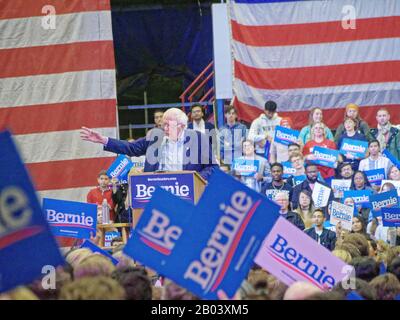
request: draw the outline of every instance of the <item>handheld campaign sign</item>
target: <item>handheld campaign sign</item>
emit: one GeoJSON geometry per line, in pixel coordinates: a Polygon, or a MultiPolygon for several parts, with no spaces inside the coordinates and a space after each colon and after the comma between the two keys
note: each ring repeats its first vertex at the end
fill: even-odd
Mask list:
{"type": "Polygon", "coordinates": [[[392,154],[386,149],[384,149],[382,153],[382,155],[386,157],[398,168],[400,168],[400,161],[392,154]]]}
{"type": "Polygon", "coordinates": [[[296,173],[296,169],[292,167],[292,163],[290,161],[286,161],[281,163],[283,167],[283,176],[281,176],[285,179],[288,178],[292,175],[296,173]]]}
{"type": "Polygon", "coordinates": [[[176,195],[182,199],[187,200],[194,204],[194,178],[192,173],[179,174],[179,175],[171,173],[172,174],[135,175],[131,175],[130,178],[131,205],[133,209],[143,208],[150,200],[156,188],[159,187],[170,192],[175,195],[176,195]]]}
{"type": "Polygon", "coordinates": [[[118,264],[118,260],[113,257],[106,251],[97,246],[90,241],[86,240],[85,240],[83,244],[79,247],[82,248],[86,248],[90,249],[93,253],[97,253],[101,254],[110,259],[113,264],[116,265],[118,264]]]}
{"type": "Polygon", "coordinates": [[[372,191],[370,190],[351,190],[349,191],[344,191],[344,198],[352,197],[354,201],[356,205],[361,205],[362,208],[371,208],[370,199],[371,194],[372,196],[372,191]]]}
{"type": "Polygon", "coordinates": [[[314,204],[316,208],[322,208],[327,206],[330,197],[331,189],[317,182],[316,182],[313,190],[312,197],[314,204]]]}
{"type": "Polygon", "coordinates": [[[119,181],[128,183],[128,176],[129,172],[133,165],[133,164],[130,158],[124,155],[119,155],[116,159],[111,165],[107,171],[107,175],[112,178],[117,178],[119,181]]]}
{"type": "Polygon", "coordinates": [[[318,165],[329,167],[332,168],[336,168],[339,155],[339,151],[327,148],[323,148],[316,145],[313,149],[312,153],[316,159],[311,162],[318,165]]]}
{"type": "Polygon", "coordinates": [[[400,181],[390,180],[382,180],[381,185],[384,186],[386,182],[387,183],[390,183],[394,185],[397,191],[398,196],[400,197],[400,181]]]}
{"type": "Polygon", "coordinates": [[[294,181],[294,185],[296,186],[306,180],[306,175],[301,175],[299,176],[295,176],[293,177],[294,181]]]}
{"type": "Polygon", "coordinates": [[[383,169],[377,169],[373,170],[368,170],[363,172],[366,174],[367,178],[371,185],[380,186],[381,186],[381,181],[385,179],[385,170],[383,169]]]}
{"type": "Polygon", "coordinates": [[[283,145],[288,145],[291,143],[297,143],[300,132],[299,131],[280,126],[276,126],[275,130],[274,141],[274,142],[279,143],[283,145]]]}
{"type": "Polygon", "coordinates": [[[216,299],[218,290],[223,289],[229,297],[233,296],[251,267],[255,256],[263,240],[272,227],[279,215],[279,206],[219,170],[215,170],[210,177],[208,185],[196,206],[180,199],[161,189],[157,189],[138,222],[136,229],[137,236],[130,238],[124,250],[127,255],[162,274],[199,296],[206,299],[216,299]],[[220,192],[221,185],[225,185],[224,192],[220,192]]]}
{"type": "Polygon", "coordinates": [[[369,142],[365,141],[350,139],[343,139],[343,140],[342,144],[340,148],[340,152],[344,155],[351,154],[354,158],[358,159],[362,159],[365,158],[368,148],[368,143],[369,142]]]}
{"type": "Polygon", "coordinates": [[[383,208],[381,209],[382,217],[382,222],[384,227],[400,227],[400,208],[383,208]]]}
{"type": "Polygon", "coordinates": [[[258,172],[260,164],[258,160],[253,160],[245,159],[241,157],[241,158],[234,159],[233,163],[232,168],[235,172],[235,174],[242,176],[247,176],[245,177],[253,176],[258,172]]]}
{"type": "Polygon", "coordinates": [[[105,234],[105,241],[104,246],[107,247],[111,247],[112,243],[112,240],[116,238],[121,236],[119,232],[117,231],[107,231],[105,234]]]}
{"type": "Polygon", "coordinates": [[[342,227],[347,230],[351,231],[352,225],[352,220],[354,212],[354,208],[335,201],[332,201],[331,211],[330,218],[330,224],[335,225],[339,222],[341,222],[342,227]]]}
{"type": "Polygon", "coordinates": [[[19,285],[30,283],[42,274],[43,267],[49,265],[54,267],[64,264],[64,260],[61,255],[56,242],[45,219],[30,178],[22,162],[9,131],[2,131],[0,135],[0,248],[0,292],[5,292],[19,285]]]}
{"type": "Polygon", "coordinates": [[[93,236],[96,234],[97,210],[97,204],[92,204],[44,198],[43,201],[43,209],[45,213],[47,221],[49,224],[54,235],[59,236],[69,237],[83,239],[90,239],[92,232],[93,236]]]}
{"type": "Polygon", "coordinates": [[[351,180],[349,179],[332,179],[331,182],[331,187],[334,193],[335,198],[343,198],[344,192],[349,190],[351,185],[351,180]]]}
{"type": "Polygon", "coordinates": [[[370,201],[374,216],[378,216],[381,215],[381,209],[384,208],[396,207],[398,206],[398,202],[397,191],[395,190],[390,190],[390,191],[370,196],[370,201]]]}
{"type": "Polygon", "coordinates": [[[254,261],[259,265],[289,286],[297,281],[306,281],[311,283],[321,289],[326,290],[331,288],[349,276],[352,268],[336,257],[328,250],[284,218],[280,217],[266,238],[254,261]]]}

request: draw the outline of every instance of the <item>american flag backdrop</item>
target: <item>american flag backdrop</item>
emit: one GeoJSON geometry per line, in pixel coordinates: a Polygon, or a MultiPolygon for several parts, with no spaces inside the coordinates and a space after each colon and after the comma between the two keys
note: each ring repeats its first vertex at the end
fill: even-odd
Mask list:
{"type": "Polygon", "coordinates": [[[324,122],[334,130],[343,119],[345,104],[354,103],[359,105],[361,114],[371,126],[376,127],[375,115],[378,107],[386,107],[391,113],[391,121],[395,124],[400,123],[400,33],[400,0],[328,0],[320,1],[238,0],[230,2],[229,7],[234,65],[234,90],[239,116],[246,121],[251,121],[261,113],[267,100],[277,101],[279,114],[291,117],[297,129],[307,124],[309,110],[313,107],[320,107],[324,110],[324,122]],[[352,12],[356,13],[355,29],[347,29],[352,12]]]}
{"type": "Polygon", "coordinates": [[[110,0],[0,0],[0,128],[9,128],[12,132],[35,185],[41,196],[70,200],[85,200],[88,190],[97,184],[97,174],[102,169],[107,169],[113,160],[115,155],[103,151],[101,146],[80,140],[79,129],[83,126],[93,128],[108,136],[115,137],[117,122],[115,68],[110,6],[110,0]],[[52,6],[55,10],[55,28],[45,22],[49,12],[46,6],[52,6]]]}

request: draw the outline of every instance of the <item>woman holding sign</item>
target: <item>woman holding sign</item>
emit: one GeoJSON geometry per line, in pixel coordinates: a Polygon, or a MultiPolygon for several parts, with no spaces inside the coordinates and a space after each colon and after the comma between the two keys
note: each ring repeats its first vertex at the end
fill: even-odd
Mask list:
{"type": "Polygon", "coordinates": [[[253,140],[244,140],[242,144],[243,156],[236,159],[234,159],[232,167],[233,175],[237,177],[240,181],[250,188],[258,192],[262,191],[261,190],[261,183],[264,181],[268,183],[272,180],[271,174],[270,165],[266,159],[260,156],[255,153],[255,148],[253,140]]]}
{"type": "MultiPolygon", "coordinates": [[[[315,107],[310,110],[309,117],[309,124],[301,129],[299,136],[299,139],[302,143],[304,146],[311,138],[311,127],[316,123],[322,123],[323,121],[323,113],[321,108],[315,107]]],[[[333,141],[333,135],[331,130],[327,127],[325,127],[325,134],[326,138],[333,141]]]]}
{"type": "MultiPolygon", "coordinates": [[[[303,153],[306,159],[311,161],[316,159],[312,153],[314,147],[318,146],[324,148],[332,149],[336,150],[337,148],[336,144],[332,141],[326,138],[325,133],[325,125],[322,123],[315,123],[311,129],[311,140],[307,142],[303,149],[303,153]]],[[[319,165],[317,167],[323,178],[325,179],[335,176],[335,169],[319,165]]]]}

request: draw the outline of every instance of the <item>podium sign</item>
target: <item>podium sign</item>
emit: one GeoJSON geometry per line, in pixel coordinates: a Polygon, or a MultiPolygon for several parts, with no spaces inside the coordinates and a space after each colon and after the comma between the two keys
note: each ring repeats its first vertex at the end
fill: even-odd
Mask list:
{"type": "Polygon", "coordinates": [[[194,183],[195,185],[194,176],[192,172],[187,173],[163,173],[157,174],[157,173],[137,175],[132,175],[129,177],[130,181],[130,186],[131,204],[133,209],[140,209],[145,207],[145,206],[150,200],[157,186],[167,191],[168,191],[177,196],[194,204],[195,201],[194,190],[195,192],[194,183]]]}

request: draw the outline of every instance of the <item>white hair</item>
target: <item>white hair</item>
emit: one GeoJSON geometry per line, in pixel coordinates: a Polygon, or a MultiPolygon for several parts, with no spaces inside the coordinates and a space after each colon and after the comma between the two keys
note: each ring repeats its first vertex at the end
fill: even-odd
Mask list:
{"type": "Polygon", "coordinates": [[[287,192],[281,191],[277,192],[275,195],[275,199],[276,199],[278,195],[285,199],[285,200],[289,200],[289,196],[287,192]]]}
{"type": "Polygon", "coordinates": [[[168,118],[176,120],[178,124],[181,124],[187,127],[188,119],[187,115],[181,110],[177,108],[171,108],[166,111],[165,112],[163,116],[163,120],[167,118],[168,118]]]}

